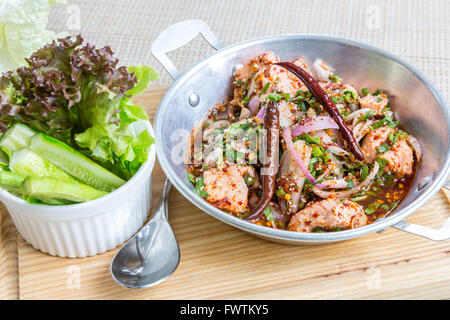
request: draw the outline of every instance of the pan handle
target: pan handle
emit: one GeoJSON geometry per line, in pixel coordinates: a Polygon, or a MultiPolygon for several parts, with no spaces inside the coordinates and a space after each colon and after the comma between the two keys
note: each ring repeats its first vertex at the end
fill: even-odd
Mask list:
{"type": "MultiPolygon", "coordinates": [[[[450,239],[450,217],[446,219],[446,220],[440,229],[435,229],[415,224],[409,223],[405,221],[401,221],[391,226],[394,227],[393,228],[420,236],[435,241],[444,241],[450,239]]],[[[450,178],[448,178],[444,184],[443,188],[450,190],[450,178]]]]}
{"type": "Polygon", "coordinates": [[[217,38],[206,23],[200,20],[185,20],[170,26],[161,33],[152,44],[151,49],[153,56],[157,59],[174,80],[178,77],[180,73],[171,59],[165,54],[183,46],[195,38],[200,33],[210,46],[217,50],[223,48],[224,46],[217,38]]]}
{"type": "Polygon", "coordinates": [[[448,218],[441,227],[440,229],[435,229],[415,224],[410,223],[405,221],[401,221],[391,226],[394,228],[413,234],[435,241],[445,241],[450,239],[450,218],[448,218]]]}

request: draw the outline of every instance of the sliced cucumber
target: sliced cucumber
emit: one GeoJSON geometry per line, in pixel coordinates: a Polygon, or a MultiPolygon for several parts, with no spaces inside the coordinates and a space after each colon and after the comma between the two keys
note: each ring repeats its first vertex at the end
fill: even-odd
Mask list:
{"type": "Polygon", "coordinates": [[[7,168],[9,161],[9,157],[5,152],[1,150],[1,146],[0,148],[0,167],[4,167],[6,166],[7,168]]]}
{"type": "Polygon", "coordinates": [[[51,199],[55,198],[60,199],[64,199],[76,202],[82,202],[95,199],[107,194],[107,192],[98,190],[82,183],[70,182],[47,177],[38,178],[34,177],[27,177],[23,183],[23,188],[26,195],[32,196],[41,199],[51,199]]]}
{"type": "Polygon", "coordinates": [[[2,170],[0,170],[0,187],[1,187],[9,191],[17,193],[21,193],[23,192],[22,188],[22,184],[25,178],[21,175],[13,172],[2,170]]]}
{"type": "Polygon", "coordinates": [[[3,151],[11,158],[12,152],[18,151],[28,146],[30,142],[31,137],[37,133],[27,126],[21,123],[14,123],[4,134],[0,140],[0,146],[3,151]]]}
{"type": "Polygon", "coordinates": [[[28,202],[32,204],[37,204],[56,205],[61,205],[74,204],[75,202],[63,199],[45,198],[39,198],[32,196],[27,195],[23,195],[23,199],[28,202]]]}
{"type": "Polygon", "coordinates": [[[25,148],[17,152],[13,152],[9,166],[11,171],[20,174],[24,176],[45,177],[51,177],[64,180],[71,182],[79,182],[49,161],[27,148],[25,148]]]}
{"type": "Polygon", "coordinates": [[[122,185],[125,181],[107,170],[69,146],[62,142],[46,135],[40,133],[31,138],[30,149],[52,163],[72,176],[78,179],[84,183],[91,186],[96,189],[107,191],[111,191],[122,185]]]}
{"type": "Polygon", "coordinates": [[[25,178],[21,175],[13,172],[2,170],[0,172],[0,184],[2,185],[6,185],[20,188],[25,178]]]}

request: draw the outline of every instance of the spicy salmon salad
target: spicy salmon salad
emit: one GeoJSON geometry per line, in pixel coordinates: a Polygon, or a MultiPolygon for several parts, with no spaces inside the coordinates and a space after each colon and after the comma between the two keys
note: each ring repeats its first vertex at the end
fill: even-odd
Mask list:
{"type": "Polygon", "coordinates": [[[211,109],[204,119],[195,125],[191,133],[186,154],[187,177],[199,195],[210,204],[236,217],[259,225],[298,232],[333,232],[361,227],[393,212],[408,192],[422,154],[419,142],[399,124],[391,108],[389,97],[384,88],[358,88],[340,78],[339,73],[324,61],[317,59],[310,65],[301,57],[293,61],[283,63],[274,53],[269,51],[252,58],[233,74],[233,91],[228,100],[219,102],[211,109]]]}

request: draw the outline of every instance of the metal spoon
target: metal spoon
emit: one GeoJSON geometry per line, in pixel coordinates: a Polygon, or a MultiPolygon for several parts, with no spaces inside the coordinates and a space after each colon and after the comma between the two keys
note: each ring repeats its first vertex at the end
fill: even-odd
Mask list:
{"type": "Polygon", "coordinates": [[[167,178],[163,188],[162,194],[153,216],[147,224],[117,252],[111,263],[110,270],[113,279],[119,284],[128,288],[146,288],[157,284],[163,281],[171,275],[176,269],[179,263],[180,257],[180,250],[176,239],[168,222],[168,202],[172,185],[167,178]]]}

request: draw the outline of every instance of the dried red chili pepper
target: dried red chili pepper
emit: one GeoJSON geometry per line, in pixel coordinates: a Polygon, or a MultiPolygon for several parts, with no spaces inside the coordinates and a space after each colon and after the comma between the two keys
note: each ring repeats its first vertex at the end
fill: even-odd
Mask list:
{"type": "Polygon", "coordinates": [[[316,80],[308,73],[300,67],[290,62],[280,62],[275,64],[280,66],[288,70],[298,77],[307,87],[312,94],[320,103],[338,125],[343,137],[348,144],[350,149],[355,156],[358,160],[362,161],[364,160],[364,156],[360,149],[358,144],[354,137],[352,132],[347,126],[339,111],[336,106],[320,86],[316,80]]]}
{"type": "Polygon", "coordinates": [[[264,122],[264,128],[266,129],[267,137],[267,158],[261,170],[262,184],[262,196],[258,204],[250,213],[246,218],[246,220],[254,220],[259,219],[269,204],[275,191],[276,183],[276,178],[278,170],[279,144],[279,116],[278,105],[271,100],[267,106],[264,122]]]}

